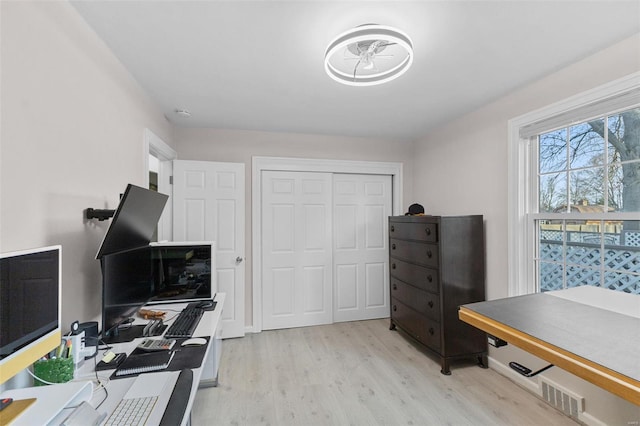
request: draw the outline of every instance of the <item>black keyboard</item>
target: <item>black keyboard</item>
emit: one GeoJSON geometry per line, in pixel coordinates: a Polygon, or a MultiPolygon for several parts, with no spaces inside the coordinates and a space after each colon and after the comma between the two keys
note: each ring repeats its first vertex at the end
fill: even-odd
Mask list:
{"type": "Polygon", "coordinates": [[[192,370],[188,369],[182,369],[180,373],[161,421],[159,426],[174,426],[182,423],[192,388],[193,376],[192,370]]]}
{"type": "Polygon", "coordinates": [[[201,319],[204,313],[203,309],[197,307],[198,301],[190,304],[182,311],[181,311],[173,323],[169,327],[164,335],[167,338],[188,338],[193,336],[193,333],[201,319]]]}

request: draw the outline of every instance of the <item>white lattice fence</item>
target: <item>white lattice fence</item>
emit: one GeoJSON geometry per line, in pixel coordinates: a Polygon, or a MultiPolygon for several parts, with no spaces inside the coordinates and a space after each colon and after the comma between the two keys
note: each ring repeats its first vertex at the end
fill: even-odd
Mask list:
{"type": "Polygon", "coordinates": [[[543,262],[540,265],[540,285],[541,291],[545,291],[558,290],[563,288],[563,278],[562,273],[563,269],[561,265],[551,263],[543,262]]]}
{"type": "Polygon", "coordinates": [[[541,291],[557,290],[563,288],[563,278],[566,273],[566,287],[573,287],[584,285],[602,286],[611,289],[640,295],[640,248],[626,246],[610,247],[605,248],[603,258],[600,246],[581,243],[567,244],[565,253],[562,243],[558,241],[543,241],[540,245],[540,260],[539,273],[541,291]]]}
{"type": "Polygon", "coordinates": [[[609,273],[605,275],[605,286],[610,289],[614,290],[628,292],[626,293],[640,294],[640,274],[627,274],[613,273],[609,273]]]}
{"type": "Polygon", "coordinates": [[[628,246],[639,247],[640,247],[640,232],[638,231],[625,231],[623,235],[624,235],[624,245],[628,246]]]}
{"type": "MultiPolygon", "coordinates": [[[[624,245],[621,241],[621,234],[615,233],[606,233],[602,234],[598,232],[570,231],[566,233],[566,239],[568,243],[586,243],[599,244],[603,238],[606,245],[622,245],[640,247],[640,232],[627,231],[624,235],[624,245]]],[[[540,239],[550,241],[563,241],[563,231],[557,230],[546,230],[544,229],[540,231],[540,239]]]]}
{"type": "Polygon", "coordinates": [[[541,230],[540,233],[540,239],[545,240],[563,241],[562,240],[563,231],[553,230],[541,230]]]}

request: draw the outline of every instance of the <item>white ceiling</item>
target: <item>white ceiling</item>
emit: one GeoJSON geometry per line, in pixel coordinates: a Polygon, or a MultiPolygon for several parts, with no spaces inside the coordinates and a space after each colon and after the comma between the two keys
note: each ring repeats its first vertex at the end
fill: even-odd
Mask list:
{"type": "MultiPolygon", "coordinates": [[[[176,126],[203,127],[404,139],[417,139],[433,127],[471,110],[640,31],[640,1],[524,1],[350,1],[172,1],[72,1],[75,7],[176,126]],[[400,28],[413,39],[415,60],[411,69],[399,79],[383,85],[370,87],[352,87],[337,83],[324,74],[323,56],[328,43],[338,34],[363,23],[378,23],[400,28]],[[193,115],[187,119],[176,116],[175,109],[187,109],[193,115]]],[[[640,55],[640,48],[629,55],[640,55]]]]}

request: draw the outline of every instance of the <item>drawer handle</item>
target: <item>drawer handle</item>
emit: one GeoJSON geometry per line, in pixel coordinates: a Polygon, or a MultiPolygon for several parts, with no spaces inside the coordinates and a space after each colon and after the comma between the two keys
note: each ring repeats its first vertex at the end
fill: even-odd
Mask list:
{"type": "Polygon", "coordinates": [[[395,231],[395,230],[394,226],[392,225],[390,229],[392,233],[393,232],[395,231]]]}
{"type": "Polygon", "coordinates": [[[394,262],[392,265],[392,269],[396,270],[394,269],[396,269],[396,265],[394,262]]]}
{"type": "Polygon", "coordinates": [[[427,281],[431,283],[432,281],[433,283],[433,279],[432,275],[428,275],[427,277],[427,281]]]}
{"type": "Polygon", "coordinates": [[[429,329],[428,331],[431,336],[433,336],[435,331],[434,330],[433,328],[429,328],[429,329]]]}
{"type": "Polygon", "coordinates": [[[427,250],[427,256],[428,258],[432,258],[432,252],[431,250],[427,250]]]}
{"type": "Polygon", "coordinates": [[[396,243],[392,244],[392,250],[395,250],[396,248],[396,244],[394,244],[396,243]]]}
{"type": "Polygon", "coordinates": [[[393,290],[397,290],[397,284],[394,283],[393,286],[393,290]]]}
{"type": "Polygon", "coordinates": [[[430,300],[428,303],[428,306],[431,308],[433,308],[434,304],[433,301],[430,300]]]}
{"type": "Polygon", "coordinates": [[[425,228],[426,235],[429,235],[427,236],[431,235],[431,229],[429,228],[425,228]]]}
{"type": "Polygon", "coordinates": [[[393,310],[394,312],[397,311],[397,306],[395,305],[393,305],[393,310]]]}

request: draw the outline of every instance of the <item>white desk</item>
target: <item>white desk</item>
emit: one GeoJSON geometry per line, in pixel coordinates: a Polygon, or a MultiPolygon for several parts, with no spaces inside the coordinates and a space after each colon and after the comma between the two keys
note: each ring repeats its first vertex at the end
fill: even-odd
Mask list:
{"type": "MultiPolygon", "coordinates": [[[[63,406],[75,406],[83,401],[87,401],[95,408],[104,400],[97,411],[109,414],[114,410],[136,377],[108,380],[115,370],[106,370],[98,371],[98,376],[105,385],[109,397],[104,401],[105,395],[104,389],[97,389],[91,394],[91,380],[95,380],[94,360],[87,360],[76,372],[75,379],[68,384],[29,388],[7,391],[15,399],[36,397],[37,401],[15,420],[12,426],[28,426],[39,424],[59,425],[73,410],[63,406]]],[[[222,322],[221,317],[225,297],[225,293],[217,293],[214,299],[217,303],[215,310],[205,312],[194,333],[193,337],[211,336],[202,366],[193,370],[193,384],[182,425],[189,425],[190,415],[197,389],[201,386],[209,386],[217,384],[217,374],[221,351],[222,322]]],[[[151,305],[149,309],[167,312],[166,318],[171,318],[179,312],[172,312],[185,308],[186,304],[151,305]]],[[[113,353],[124,352],[128,354],[134,350],[142,338],[130,342],[111,344],[113,353]]],[[[100,360],[104,351],[100,350],[96,358],[96,363],[100,360]]],[[[135,324],[144,324],[148,321],[137,318],[135,324]]]]}

